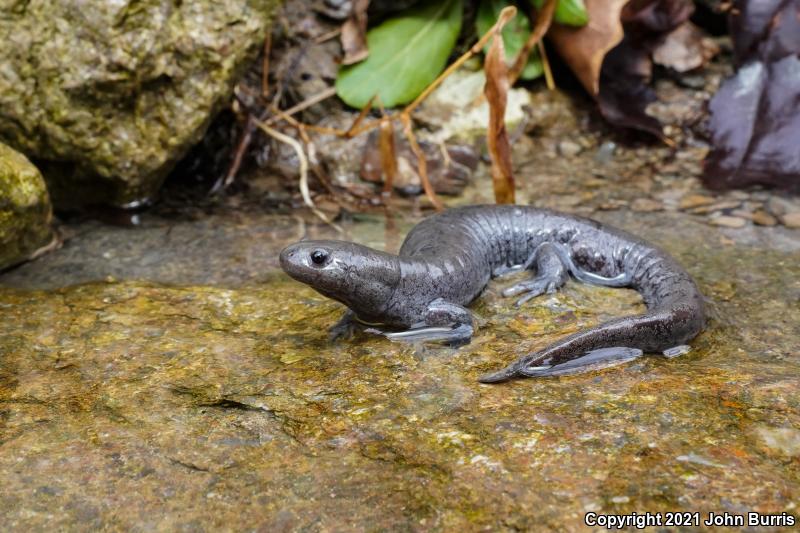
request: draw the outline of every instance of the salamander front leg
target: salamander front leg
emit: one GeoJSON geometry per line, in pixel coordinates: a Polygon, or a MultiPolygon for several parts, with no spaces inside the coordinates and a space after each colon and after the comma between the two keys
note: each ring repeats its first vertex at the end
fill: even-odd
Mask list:
{"type": "Polygon", "coordinates": [[[348,308],[338,322],[331,327],[328,331],[330,341],[334,341],[342,338],[346,339],[352,337],[359,326],[355,318],[355,313],[348,308]]]}
{"type": "Polygon", "coordinates": [[[568,270],[560,258],[553,244],[544,243],[537,248],[526,262],[526,268],[535,265],[536,275],[533,279],[518,283],[505,289],[502,294],[507,297],[525,293],[516,303],[517,307],[531,299],[542,294],[554,292],[565,284],[568,278],[568,270]]]}
{"type": "Polygon", "coordinates": [[[451,303],[439,298],[429,304],[423,316],[423,320],[406,331],[400,332],[384,333],[389,340],[412,342],[428,342],[433,341],[442,342],[456,346],[464,345],[469,343],[473,334],[472,315],[465,307],[451,303]]]}

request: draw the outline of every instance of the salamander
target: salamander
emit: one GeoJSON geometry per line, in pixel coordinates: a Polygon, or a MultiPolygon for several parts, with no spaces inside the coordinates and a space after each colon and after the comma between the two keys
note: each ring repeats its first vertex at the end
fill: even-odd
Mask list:
{"type": "Polygon", "coordinates": [[[331,339],[343,336],[360,325],[380,326],[388,339],[408,341],[437,341],[457,345],[469,343],[475,329],[472,315],[467,306],[481,294],[491,279],[530,269],[534,275],[503,290],[503,296],[519,296],[517,306],[534,297],[559,290],[571,276],[581,282],[614,287],[631,287],[640,293],[647,309],[645,313],[615,319],[567,336],[542,349],[521,357],[504,369],[481,377],[480,382],[495,383],[515,378],[560,375],[631,360],[645,352],[677,353],[705,327],[704,298],[690,275],[667,253],[635,236],[593,220],[529,206],[486,205],[455,208],[426,218],[410,231],[396,255],[346,241],[326,240],[300,241],[285,248],[280,255],[280,266],[293,278],[348,307],[344,317],[331,328],[331,339]]]}

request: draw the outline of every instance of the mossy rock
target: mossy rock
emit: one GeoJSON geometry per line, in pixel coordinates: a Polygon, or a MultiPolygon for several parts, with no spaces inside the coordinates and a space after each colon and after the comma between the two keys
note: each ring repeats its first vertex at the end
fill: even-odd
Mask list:
{"type": "Polygon", "coordinates": [[[0,270],[28,259],[33,253],[53,239],[50,223],[52,218],[50,201],[41,173],[22,155],[0,142],[0,270]]]}
{"type": "Polygon", "coordinates": [[[64,2],[59,0],[13,0],[0,4],[0,132],[0,139],[31,157],[43,171],[55,205],[69,207],[95,203],[125,205],[152,197],[176,162],[201,138],[214,114],[229,100],[233,84],[257,53],[267,31],[270,15],[279,0],[245,0],[176,2],[169,0],[64,2]]]}

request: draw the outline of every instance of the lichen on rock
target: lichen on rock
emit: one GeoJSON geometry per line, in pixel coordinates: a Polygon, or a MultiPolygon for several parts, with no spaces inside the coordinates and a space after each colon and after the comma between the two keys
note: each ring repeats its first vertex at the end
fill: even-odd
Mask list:
{"type": "Polygon", "coordinates": [[[127,204],[152,196],[176,161],[200,139],[215,112],[224,104],[240,71],[257,52],[277,0],[249,0],[174,2],[170,0],[65,2],[56,0],[11,1],[0,5],[0,131],[0,139],[40,162],[55,204],[69,206],[92,203],[127,204]]]}
{"type": "Polygon", "coordinates": [[[52,215],[49,198],[43,178],[37,169],[22,155],[0,142],[0,269],[4,268],[23,261],[53,238],[50,223],[52,215]]]}

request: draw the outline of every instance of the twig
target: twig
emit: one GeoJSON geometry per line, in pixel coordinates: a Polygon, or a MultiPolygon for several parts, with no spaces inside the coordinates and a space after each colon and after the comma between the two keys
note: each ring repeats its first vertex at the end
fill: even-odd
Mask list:
{"type": "Polygon", "coordinates": [[[545,80],[548,90],[553,91],[556,89],[555,83],[553,77],[548,58],[546,52],[543,39],[537,43],[540,56],[542,61],[543,69],[545,80]]]}
{"type": "Polygon", "coordinates": [[[322,34],[318,36],[313,40],[314,44],[320,44],[333,38],[337,37],[341,32],[341,26],[333,30],[322,34]]]}
{"type": "Polygon", "coordinates": [[[299,163],[300,178],[299,185],[301,194],[306,205],[310,208],[312,212],[322,220],[333,227],[339,232],[343,232],[342,228],[333,222],[321,211],[315,206],[311,198],[308,183],[308,160],[300,143],[295,139],[269,127],[266,123],[254,118],[252,122],[268,135],[273,138],[288,145],[295,150],[299,163]]]}
{"type": "Polygon", "coordinates": [[[411,128],[411,120],[410,115],[401,112],[400,116],[403,126],[403,131],[409,143],[410,148],[417,158],[418,162],[418,172],[420,176],[425,193],[437,211],[443,211],[443,206],[435,192],[428,178],[427,163],[425,156],[418,144],[411,128]]]}
{"type": "Polygon", "coordinates": [[[261,86],[261,95],[266,100],[269,94],[269,70],[271,46],[271,32],[268,31],[263,47],[262,69],[261,86]]]}
{"type": "MultiPolygon", "coordinates": [[[[311,97],[283,111],[284,115],[289,116],[293,115],[300,111],[301,111],[335,95],[336,91],[335,87],[330,87],[311,97]]],[[[274,116],[262,123],[266,125],[271,125],[282,119],[280,116],[274,116]]]]}
{"type": "Polygon", "coordinates": [[[551,25],[557,1],[555,0],[545,0],[543,7],[537,16],[535,24],[530,35],[517,56],[514,63],[509,71],[508,77],[509,85],[513,86],[519,78],[527,63],[528,58],[534,47],[543,37],[551,25]]]}
{"type": "MultiPolygon", "coordinates": [[[[348,138],[355,136],[353,132],[356,131],[359,125],[363,120],[369,112],[375,100],[378,99],[378,95],[374,94],[369,100],[362,108],[359,114],[345,133],[344,136],[348,138]]],[[[382,104],[379,102],[381,109],[383,109],[382,104]]]]}
{"type": "Polygon", "coordinates": [[[242,163],[244,155],[251,142],[253,133],[255,126],[252,120],[252,115],[248,113],[245,123],[243,127],[241,137],[235,150],[233,159],[224,177],[216,180],[208,194],[214,195],[227,188],[233,183],[242,163]]]}

